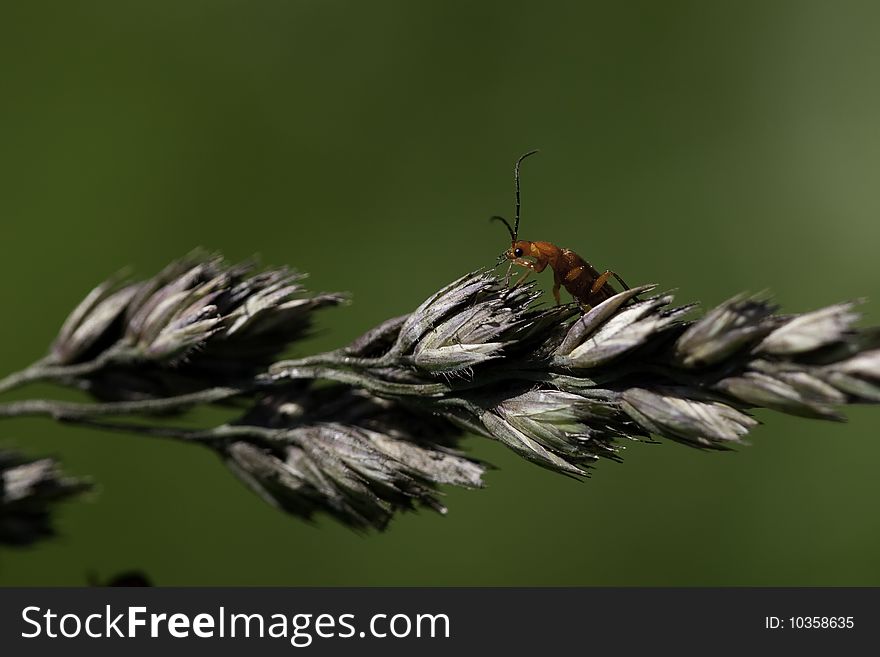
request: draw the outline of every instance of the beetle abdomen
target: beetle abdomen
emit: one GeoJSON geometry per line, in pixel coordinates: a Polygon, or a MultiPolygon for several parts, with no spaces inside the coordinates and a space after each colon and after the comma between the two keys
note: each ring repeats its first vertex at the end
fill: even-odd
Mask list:
{"type": "Polygon", "coordinates": [[[558,280],[573,297],[582,304],[594,305],[614,295],[616,291],[607,283],[593,294],[592,287],[596,280],[600,277],[600,273],[590,264],[573,251],[566,249],[562,249],[554,269],[558,280]]]}

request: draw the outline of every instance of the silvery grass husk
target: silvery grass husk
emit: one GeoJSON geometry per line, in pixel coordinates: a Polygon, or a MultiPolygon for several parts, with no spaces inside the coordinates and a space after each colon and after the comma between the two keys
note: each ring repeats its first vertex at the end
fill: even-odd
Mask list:
{"type": "Polygon", "coordinates": [[[757,423],[749,410],[762,407],[812,418],[839,420],[843,404],[880,401],[880,330],[856,328],[855,303],[844,303],[801,315],[780,315],[765,297],[736,297],[696,319],[693,306],[674,307],[672,295],[648,285],[621,292],[592,308],[546,305],[534,283],[511,288],[490,271],[472,272],[438,291],[409,314],[387,320],[340,350],[268,364],[307,329],[314,309],[341,302],[340,295],[307,295],[300,285],[300,275],[279,268],[256,273],[249,264],[230,267],[218,258],[199,256],[177,262],[149,281],[129,285],[113,280],[94,291],[66,321],[47,360],[0,382],[0,392],[38,378],[84,388],[103,401],[88,404],[29,399],[0,405],[0,418],[42,414],[58,420],[202,443],[220,455],[228,467],[263,498],[280,509],[308,519],[323,511],[356,529],[384,528],[395,512],[424,505],[442,512],[439,485],[480,486],[486,466],[456,451],[461,430],[498,440],[530,461],[580,479],[601,459],[619,460],[625,442],[660,436],[702,449],[726,449],[740,444],[757,423]],[[232,399],[250,409],[233,422],[206,429],[169,427],[149,417],[206,404],[225,403],[232,399]],[[132,424],[132,416],[148,416],[147,423],[132,424]]]}
{"type": "Polygon", "coordinates": [[[11,546],[27,546],[55,534],[52,519],[52,512],[56,503],[73,497],[91,488],[90,482],[63,474],[55,460],[50,458],[31,459],[9,450],[0,450],[0,544],[11,546]]]}
{"type": "Polygon", "coordinates": [[[304,275],[283,267],[258,270],[253,262],[230,265],[219,256],[198,252],[174,262],[150,279],[129,283],[116,276],[96,287],[68,316],[52,345],[49,354],[32,371],[34,379],[49,378],[83,388],[99,399],[126,400],[177,395],[219,385],[228,385],[252,379],[290,345],[309,331],[315,309],[341,304],[345,296],[338,294],[309,294],[302,285],[304,275]]]}
{"type": "Polygon", "coordinates": [[[425,506],[444,514],[447,508],[440,502],[438,485],[443,484],[474,488],[481,487],[485,466],[454,449],[461,431],[445,419],[340,383],[324,387],[292,387],[265,396],[236,423],[237,437],[216,447],[230,469],[262,498],[282,510],[309,520],[322,510],[354,529],[384,529],[396,511],[425,506]]]}
{"type": "Polygon", "coordinates": [[[490,272],[476,272],[461,278],[428,299],[411,315],[389,321],[358,339],[350,347],[328,357],[276,363],[270,371],[277,381],[318,376],[358,385],[378,396],[422,404],[472,432],[497,439],[524,457],[554,470],[580,478],[600,458],[618,459],[622,441],[661,436],[698,448],[727,449],[740,443],[757,424],[749,409],[763,407],[801,416],[839,420],[842,404],[880,402],[880,333],[875,329],[856,330],[854,303],[845,303],[802,315],[778,315],[766,299],[737,296],[698,319],[692,319],[693,306],[674,307],[672,294],[654,294],[650,284],[622,292],[583,313],[575,306],[546,307],[534,304],[539,295],[531,284],[510,290],[490,272]]]}

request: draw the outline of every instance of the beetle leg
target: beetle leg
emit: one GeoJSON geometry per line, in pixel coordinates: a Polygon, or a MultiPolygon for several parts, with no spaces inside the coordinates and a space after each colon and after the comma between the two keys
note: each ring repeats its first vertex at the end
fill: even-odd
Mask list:
{"type": "Polygon", "coordinates": [[[579,266],[571,269],[565,274],[564,279],[565,282],[573,282],[581,276],[584,271],[584,266],[579,266]]]}
{"type": "MultiPolygon", "coordinates": [[[[523,258],[517,258],[512,260],[511,261],[511,266],[514,265],[520,266],[526,268],[526,270],[520,278],[514,283],[513,287],[516,287],[523,283],[532,271],[539,273],[545,269],[548,263],[547,260],[538,259],[534,262],[532,262],[523,258]]],[[[509,275],[506,281],[509,282],[509,275]]]]}
{"type": "Polygon", "coordinates": [[[536,271],[541,271],[537,268],[537,264],[523,258],[516,258],[511,261],[511,264],[517,265],[523,267],[536,271]]]}
{"type": "Polygon", "coordinates": [[[594,294],[600,290],[601,290],[611,276],[611,272],[607,270],[595,279],[591,287],[590,292],[592,294],[594,294]]]}
{"type": "Polygon", "coordinates": [[[537,258],[535,262],[533,263],[531,268],[537,273],[541,273],[547,267],[549,260],[541,258],[537,258]]]}
{"type": "Polygon", "coordinates": [[[563,281],[558,271],[554,270],[554,286],[552,292],[557,306],[561,305],[560,293],[560,289],[563,281]]]}
{"type": "Polygon", "coordinates": [[[517,287],[521,285],[527,278],[531,273],[531,269],[527,269],[517,280],[514,284],[513,287],[517,287]]]}
{"type": "Polygon", "coordinates": [[[505,287],[509,287],[510,279],[513,263],[509,263],[507,271],[505,275],[505,287]]]}
{"type": "MultiPolygon", "coordinates": [[[[510,288],[510,282],[511,272],[513,265],[525,267],[531,270],[536,269],[533,263],[522,258],[516,258],[509,261],[508,268],[505,277],[505,286],[510,288]]],[[[524,276],[515,283],[513,287],[517,286],[524,280],[525,276],[524,276]]],[[[529,271],[525,273],[528,275],[529,271]]]]}
{"type": "Polygon", "coordinates": [[[541,271],[537,268],[536,264],[522,258],[518,258],[511,261],[511,265],[517,265],[526,268],[526,270],[522,276],[514,283],[513,287],[519,286],[528,276],[533,271],[541,271]]]}
{"type": "Polygon", "coordinates": [[[591,288],[591,294],[594,294],[600,290],[608,281],[612,276],[622,285],[625,290],[630,289],[628,285],[623,281],[621,277],[611,270],[606,270],[595,280],[591,288]]]}

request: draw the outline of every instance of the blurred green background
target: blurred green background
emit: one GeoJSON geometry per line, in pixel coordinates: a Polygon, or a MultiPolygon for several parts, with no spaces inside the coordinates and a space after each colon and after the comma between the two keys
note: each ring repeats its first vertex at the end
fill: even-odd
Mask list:
{"type": "MultiPolygon", "coordinates": [[[[0,216],[2,224],[0,362],[5,374],[40,357],[67,313],[93,285],[126,264],[145,276],[200,244],[239,260],[257,252],[267,264],[289,263],[310,273],[312,289],[351,291],[355,304],[321,314],[317,336],[299,347],[300,354],[339,346],[386,317],[407,312],[443,283],[494,260],[508,238],[487,216],[512,213],[512,163],[528,148],[543,150],[524,167],[524,236],[573,248],[600,268],[612,267],[631,283],[656,282],[679,289],[678,300],[715,304],[742,290],[770,290],[792,312],[866,296],[865,322],[880,323],[880,184],[880,5],[818,2],[379,2],[190,0],[186,2],[4,2],[0,8],[0,216]]],[[[629,446],[622,465],[603,462],[586,484],[532,466],[482,438],[464,442],[472,454],[497,464],[484,491],[448,491],[448,517],[425,512],[400,516],[384,535],[359,536],[323,518],[313,527],[274,511],[239,484],[212,454],[194,447],[31,420],[3,422],[1,444],[59,456],[70,473],[94,476],[99,494],[61,508],[60,538],[31,551],[0,551],[0,584],[84,584],[89,571],[104,577],[136,567],[166,585],[880,585],[880,516],[877,512],[880,408],[854,408],[843,426],[764,413],[752,445],[733,453],[702,453],[673,444],[629,446]]]]}

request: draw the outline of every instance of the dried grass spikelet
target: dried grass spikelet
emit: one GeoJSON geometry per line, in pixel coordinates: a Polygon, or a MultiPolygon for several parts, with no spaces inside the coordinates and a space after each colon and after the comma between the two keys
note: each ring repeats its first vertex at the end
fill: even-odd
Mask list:
{"type": "Polygon", "coordinates": [[[221,456],[234,473],[266,501],[292,514],[311,520],[320,510],[356,529],[384,529],[395,512],[421,505],[445,514],[446,510],[438,496],[441,484],[480,488],[485,466],[454,449],[461,431],[443,418],[410,409],[400,402],[385,400],[349,386],[333,385],[325,387],[294,388],[267,396],[238,422],[239,428],[253,427],[256,433],[251,441],[239,432],[237,439],[220,447],[221,456]],[[270,443],[266,441],[264,429],[276,430],[270,443]]]}
{"type": "Polygon", "coordinates": [[[232,266],[219,257],[197,252],[172,263],[151,279],[122,285],[118,276],[96,287],[67,318],[51,348],[46,364],[62,366],[98,363],[95,373],[70,380],[103,399],[143,398],[185,393],[205,386],[239,381],[257,375],[292,342],[304,337],[311,325],[313,310],[342,303],[345,298],[339,294],[308,294],[301,282],[305,276],[284,267],[258,271],[252,261],[232,266]]]}
{"type": "Polygon", "coordinates": [[[855,303],[843,303],[800,315],[781,315],[766,297],[739,295],[696,318],[693,305],[674,306],[674,297],[647,284],[615,295],[583,313],[578,305],[546,306],[534,282],[512,288],[490,271],[471,272],[437,291],[411,313],[384,321],[342,349],[295,360],[276,361],[280,353],[309,330],[315,310],[343,302],[340,294],[310,294],[302,287],[302,275],[280,267],[258,272],[251,263],[231,266],[218,257],[199,254],[179,260],[145,282],[127,283],[115,278],[99,286],[69,315],[45,360],[0,382],[1,391],[35,380],[50,380],[83,388],[109,404],[78,404],[37,400],[0,404],[0,417],[42,413],[57,419],[200,442],[214,450],[238,477],[274,506],[308,520],[323,512],[356,529],[384,528],[396,512],[422,506],[444,512],[440,486],[480,487],[487,465],[462,454],[457,447],[464,431],[497,440],[531,462],[580,479],[602,459],[618,460],[627,441],[664,437],[695,448],[723,450],[739,445],[758,424],[750,410],[761,407],[810,418],[840,420],[845,404],[880,402],[880,329],[858,329],[855,303]],[[244,411],[236,421],[207,429],[102,422],[102,415],[152,415],[234,400],[244,411]]]}
{"type": "Polygon", "coordinates": [[[56,460],[49,458],[31,459],[9,450],[0,450],[0,545],[27,546],[55,534],[52,522],[52,511],[56,503],[73,497],[91,488],[91,483],[84,479],[76,478],[63,474],[56,460]]]}
{"type": "MultiPolygon", "coordinates": [[[[410,315],[390,321],[359,338],[344,353],[360,356],[324,373],[329,376],[348,376],[378,395],[400,400],[430,397],[433,408],[466,429],[498,440],[531,461],[566,474],[581,476],[601,457],[619,459],[620,440],[660,436],[700,448],[725,449],[737,444],[758,424],[748,411],[759,406],[808,417],[839,419],[839,405],[873,402],[880,400],[880,361],[877,329],[855,329],[854,304],[846,303],[802,315],[777,315],[774,306],[762,298],[737,296],[695,320],[689,318],[695,306],[673,306],[671,293],[649,296],[656,286],[648,285],[621,292],[582,314],[574,305],[547,308],[536,303],[540,295],[531,283],[511,290],[490,273],[477,272],[461,278],[430,297],[410,315]]],[[[273,366],[273,376],[280,380],[299,371],[283,361],[273,366]]]]}

